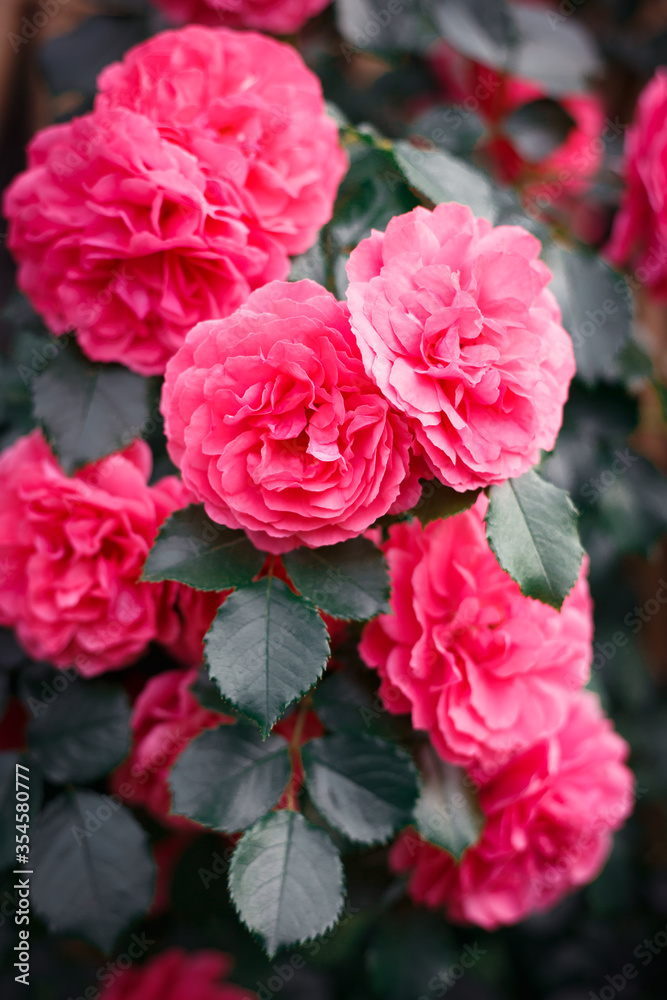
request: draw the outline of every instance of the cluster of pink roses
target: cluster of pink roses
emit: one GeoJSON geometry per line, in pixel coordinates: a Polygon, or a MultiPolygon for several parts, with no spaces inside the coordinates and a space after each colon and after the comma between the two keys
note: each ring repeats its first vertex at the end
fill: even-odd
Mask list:
{"type": "Polygon", "coordinates": [[[358,536],[380,516],[412,507],[418,496],[418,477],[434,475],[457,491],[486,486],[524,473],[555,442],[575,362],[536,239],[519,227],[495,227],[455,202],[395,217],[384,234],[374,232],[350,256],[347,306],[314,282],[286,283],[287,254],[306,250],[328,217],[345,162],[334,122],[325,115],[319,83],[294,51],[262,36],[194,26],[157,35],[102,72],[93,114],[40,133],[31,146],[29,169],[12,184],[5,198],[11,247],[19,263],[19,281],[57,334],[73,327],[84,350],[96,360],[119,361],[145,374],[167,370],[162,402],[170,451],[187,487],[215,521],[246,530],[259,546],[275,554],[299,545],[320,546],[358,536]]]}
{"type": "Polygon", "coordinates": [[[330,215],[337,187],[347,165],[334,120],[326,115],[319,81],[292,48],[258,34],[193,26],[158,35],[128,52],[122,63],[112,64],[100,75],[94,111],[78,119],[42,130],[30,144],[28,169],[15,180],[5,195],[4,208],[10,223],[9,244],[19,264],[18,282],[56,335],[74,329],[84,352],[97,361],[118,361],[145,375],[160,373],[196,321],[230,315],[257,287],[288,274],[289,256],[307,250],[330,215]]]}
{"type": "Polygon", "coordinates": [[[383,702],[392,713],[410,712],[415,729],[427,731],[433,745],[445,761],[466,767],[469,781],[477,788],[486,823],[479,842],[468,849],[458,865],[449,853],[408,831],[392,849],[391,862],[397,871],[411,870],[410,891],[415,899],[432,906],[444,906],[452,919],[491,927],[515,922],[596,876],[611,847],[611,835],[631,812],[633,775],[623,764],[629,749],[603,716],[595,695],[581,690],[588,678],[592,655],[592,608],[586,577],[587,563],[560,612],[522,595],[517,584],[500,568],[484,536],[485,497],[481,497],[471,510],[421,529],[418,522],[395,524],[384,547],[392,578],[392,611],[367,624],[359,651],[368,666],[379,669],[383,702]]]}
{"type": "Polygon", "coordinates": [[[501,482],[525,472],[556,439],[574,367],[572,347],[548,284],[551,272],[538,258],[540,242],[519,227],[493,227],[463,206],[449,202],[431,212],[422,208],[392,219],[384,234],[376,232],[353,251],[348,267],[350,281],[347,306],[312,281],[274,282],[254,293],[233,316],[196,325],[167,367],[162,403],[170,454],[189,488],[216,522],[246,530],[261,549],[278,554],[300,545],[329,545],[360,534],[382,515],[408,509],[418,499],[417,477],[432,475],[459,491],[501,482]]]}
{"type": "Polygon", "coordinates": [[[39,430],[15,443],[0,456],[0,482],[4,501],[0,513],[0,624],[14,627],[21,642],[34,658],[47,660],[62,668],[74,665],[81,674],[88,677],[127,665],[139,657],[151,641],[157,640],[177,659],[189,665],[201,662],[203,638],[224,596],[213,592],[201,592],[176,583],[151,584],[140,581],[144,564],[162,522],[171,512],[190,503],[190,497],[178,478],[170,476],[148,486],[153,459],[147,444],[138,441],[125,450],[88,466],[70,478],[64,474],[39,430]]]}

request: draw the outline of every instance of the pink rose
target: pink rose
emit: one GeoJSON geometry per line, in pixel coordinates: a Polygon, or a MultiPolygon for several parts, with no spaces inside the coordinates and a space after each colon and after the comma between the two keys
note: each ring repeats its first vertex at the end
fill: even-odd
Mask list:
{"type": "Polygon", "coordinates": [[[4,571],[0,580],[0,624],[15,627],[20,641],[34,658],[47,660],[59,667],[75,666],[86,677],[126,665],[138,658],[155,638],[176,649],[176,654],[190,663],[197,660],[201,641],[223,595],[203,594],[175,584],[152,584],[139,582],[144,563],[162,520],[189,500],[182,486],[170,477],[149,488],[147,482],[153,461],[147,444],[137,441],[126,450],[89,465],[71,477],[65,476],[40,431],[34,431],[0,454],[0,485],[4,502],[0,511],[0,561],[4,571]],[[178,610],[187,607],[191,620],[184,621],[178,610]]]}
{"type": "Polygon", "coordinates": [[[129,968],[112,977],[110,984],[102,993],[103,1000],[256,1000],[256,995],[234,984],[223,981],[229,974],[233,966],[233,961],[230,956],[216,951],[201,951],[188,954],[180,949],[173,948],[162,952],[140,967],[129,968]]]}
{"type": "Polygon", "coordinates": [[[405,413],[428,460],[443,483],[462,491],[519,476],[538,461],[540,449],[551,450],[560,428],[563,408],[575,367],[571,340],[561,325],[559,308],[547,286],[552,274],[538,258],[540,242],[520,227],[493,227],[486,220],[474,218],[469,208],[446,202],[431,212],[421,207],[391,220],[384,235],[375,231],[353,251],[348,264],[350,320],[368,373],[393,406],[405,413]]]}
{"type": "Polygon", "coordinates": [[[211,519],[230,527],[246,529],[256,546],[275,555],[301,545],[313,547],[335,543],[358,535],[400,500],[400,492],[409,492],[410,436],[401,415],[393,411],[375,385],[367,378],[349,324],[347,308],[322,287],[308,280],[293,283],[275,282],[254,293],[240,310],[227,319],[202,323],[190,332],[183,347],[168,365],[161,403],[170,455],[181,470],[185,484],[204,505],[211,519]]]}
{"type": "Polygon", "coordinates": [[[421,528],[418,521],[395,524],[383,548],[389,564],[392,585],[391,614],[381,615],[366,625],[359,650],[368,667],[378,668],[382,681],[380,693],[387,708],[394,713],[411,712],[414,728],[427,731],[436,750],[445,760],[459,764],[483,763],[520,750],[556,730],[564,721],[572,692],[587,682],[592,656],[592,606],[586,579],[587,563],[582,568],[581,577],[559,611],[521,594],[519,587],[500,567],[486,540],[484,521],[487,500],[482,496],[471,510],[421,528]]]}
{"type": "Polygon", "coordinates": [[[635,119],[625,136],[625,172],[626,188],[606,252],[610,260],[616,265],[631,268],[637,278],[661,301],[667,301],[667,201],[665,197],[667,166],[667,69],[660,67],[641,95],[635,113],[635,119]]]}
{"type": "Polygon", "coordinates": [[[630,750],[603,715],[596,695],[584,690],[573,697],[564,725],[555,735],[532,746],[505,766],[480,789],[480,804],[487,820],[479,842],[466,850],[458,864],[448,852],[407,831],[391,849],[390,862],[393,871],[410,871],[409,893],[415,901],[435,908],[444,907],[449,918],[457,922],[475,924],[490,930],[513,923],[555,904],[568,892],[595,879],[611,850],[612,835],[632,812],[634,778],[624,763],[630,750]]]}
{"type": "MultiPolygon", "coordinates": [[[[330,219],[338,185],[347,168],[347,157],[339,145],[337,124],[326,114],[320,82],[293,48],[258,34],[191,26],[180,30],[163,32],[130,50],[121,62],[110,65],[100,74],[96,109],[122,107],[142,114],[154,123],[162,137],[192,153],[211,178],[226,184],[232,181],[250,201],[264,232],[271,235],[289,254],[302,253],[312,245],[320,228],[330,219]]],[[[213,318],[210,311],[198,319],[213,318]]]]}
{"type": "Polygon", "coordinates": [[[202,318],[229,314],[257,287],[288,272],[288,262],[278,242],[263,231],[250,197],[223,172],[212,180],[191,154],[162,138],[155,125],[145,117],[122,108],[104,110],[40,132],[30,144],[28,169],[15,180],[5,195],[5,211],[9,220],[9,245],[19,264],[18,283],[56,335],[73,329],[84,352],[95,361],[118,361],[144,375],[162,373],[169,358],[181,345],[188,330],[202,318]]]}
{"type": "Polygon", "coordinates": [[[251,28],[275,34],[289,34],[297,31],[311,18],[319,14],[332,0],[154,0],[175,23],[194,21],[210,25],[223,25],[234,28],[251,28]]]}
{"type": "Polygon", "coordinates": [[[141,805],[172,828],[192,829],[194,823],[185,817],[171,814],[171,793],[168,783],[169,774],[176,759],[193,739],[206,730],[233,723],[234,719],[203,707],[190,688],[197,677],[197,669],[165,671],[151,678],[140,693],[133,707],[131,722],[132,734],[132,747],[128,756],[113,774],[112,783],[115,792],[133,806],[141,805]]]}

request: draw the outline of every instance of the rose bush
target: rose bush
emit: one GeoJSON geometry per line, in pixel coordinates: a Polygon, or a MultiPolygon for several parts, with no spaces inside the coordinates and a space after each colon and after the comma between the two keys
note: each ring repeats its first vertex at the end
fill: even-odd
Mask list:
{"type": "MultiPolygon", "coordinates": [[[[166,16],[205,22],[169,32],[151,4],[123,4],[123,17],[53,14],[51,0],[20,18],[12,49],[37,60],[49,98],[30,121],[58,120],[30,142],[27,166],[4,195],[19,285],[59,340],[17,293],[0,309],[0,801],[0,871],[32,862],[31,929],[0,955],[0,996],[16,992],[17,968],[40,995],[91,996],[103,981],[112,1000],[251,997],[222,978],[230,964],[221,954],[159,953],[160,943],[228,941],[237,958],[236,980],[266,996],[431,998],[467,968],[466,993],[549,998],[568,990],[602,995],[591,954],[633,941],[661,900],[654,884],[663,778],[655,761],[665,722],[660,659],[643,671],[640,649],[658,642],[663,600],[659,538],[667,529],[667,494],[659,466],[661,377],[632,331],[625,282],[582,243],[607,242],[615,196],[616,147],[609,145],[601,178],[601,102],[587,86],[604,75],[586,36],[587,13],[563,14],[562,7],[449,3],[424,20],[413,5],[343,3],[285,44],[241,28],[296,32],[325,0],[155,0],[166,16]],[[593,593],[596,607],[595,690],[633,746],[642,804],[600,882],[538,925],[501,930],[555,904],[598,875],[634,800],[625,744],[588,690],[593,634],[593,593]],[[447,921],[496,930],[492,958],[477,970],[463,959],[475,934],[447,927],[447,921]],[[438,29],[489,66],[433,42],[438,29]]],[[[660,258],[661,92],[653,81],[647,125],[631,132],[620,262],[640,270],[660,258]]],[[[605,96],[605,143],[621,132],[612,86],[605,96]]],[[[636,989],[661,993],[654,962],[636,989]]],[[[642,329],[656,318],[655,304],[639,313],[642,329]]]]}

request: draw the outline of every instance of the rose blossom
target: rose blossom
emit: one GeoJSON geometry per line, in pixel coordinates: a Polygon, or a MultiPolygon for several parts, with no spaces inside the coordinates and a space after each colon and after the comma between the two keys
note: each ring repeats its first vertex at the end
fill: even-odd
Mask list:
{"type": "Polygon", "coordinates": [[[205,730],[235,722],[233,718],[203,707],[190,689],[197,678],[197,669],[184,670],[171,670],[158,674],[149,680],[134,703],[131,720],[132,746],[129,755],[113,774],[112,783],[115,791],[132,805],[141,805],[172,828],[192,829],[193,820],[171,813],[171,793],[168,782],[169,775],[175,761],[192,740],[205,730]]]}
{"type": "Polygon", "coordinates": [[[347,308],[317,283],[305,280],[294,283],[275,282],[254,293],[243,307],[227,319],[199,324],[189,333],[184,346],[168,365],[162,399],[169,453],[182,472],[183,482],[205,506],[211,519],[233,528],[244,528],[258,547],[275,555],[301,545],[316,547],[355,537],[398,502],[401,491],[413,492],[409,470],[411,438],[401,415],[395,412],[365,373],[349,324],[347,308]]]}
{"type": "Polygon", "coordinates": [[[251,28],[275,34],[289,34],[297,31],[311,18],[319,14],[332,0],[154,0],[168,16],[178,23],[194,21],[210,25],[222,24],[234,28],[251,28]]]}
{"type": "Polygon", "coordinates": [[[365,627],[359,652],[368,666],[380,669],[382,698],[390,712],[411,712],[415,729],[427,730],[434,747],[446,761],[467,765],[521,749],[557,729],[563,722],[572,691],[586,683],[592,656],[592,609],[584,565],[577,583],[559,611],[521,594],[519,586],[500,567],[486,540],[484,518],[487,502],[482,496],[472,509],[442,521],[433,521],[423,530],[417,520],[394,525],[383,548],[389,564],[392,588],[391,614],[380,615],[365,627]]]}
{"type": "Polygon", "coordinates": [[[597,696],[586,690],[573,696],[563,727],[548,739],[540,741],[506,764],[480,789],[479,798],[486,822],[479,842],[466,850],[458,865],[451,854],[408,831],[400,837],[391,850],[390,863],[395,872],[410,871],[409,893],[414,900],[432,907],[444,907],[450,920],[475,924],[490,930],[518,921],[557,902],[564,894],[595,879],[610,852],[613,832],[621,826],[632,810],[634,777],[624,764],[629,748],[602,713],[597,696]]]}
{"type": "MultiPolygon", "coordinates": [[[[264,232],[271,235],[289,255],[304,252],[313,244],[320,228],[330,219],[338,186],[347,166],[347,157],[339,145],[337,124],[326,113],[319,79],[305,65],[300,55],[291,47],[258,34],[191,26],[180,30],[163,32],[130,50],[119,63],[112,64],[101,73],[96,108],[124,107],[148,117],[156,126],[161,136],[193,154],[212,179],[230,178],[251,203],[264,232]]],[[[198,318],[212,318],[213,311],[198,318]]]]}
{"type": "Polygon", "coordinates": [[[229,974],[233,966],[233,961],[229,955],[212,950],[187,953],[181,949],[173,948],[164,951],[141,966],[128,968],[105,978],[110,980],[110,984],[102,993],[103,1000],[256,1000],[256,995],[234,984],[223,981],[229,974]]]}
{"type": "Polygon", "coordinates": [[[551,450],[561,425],[563,408],[575,367],[571,340],[561,325],[559,307],[547,286],[552,274],[538,258],[540,242],[519,226],[494,227],[484,219],[476,219],[468,207],[446,202],[431,212],[421,207],[391,220],[385,234],[375,231],[353,251],[348,264],[350,320],[368,372],[391,404],[406,414],[429,463],[445,484],[462,491],[519,476],[538,461],[540,449],[551,450]]]}
{"type": "Polygon", "coordinates": [[[642,92],[638,102],[633,123],[625,135],[625,172],[626,188],[606,252],[608,257],[616,266],[628,266],[659,301],[667,301],[667,201],[665,197],[665,178],[667,167],[667,69],[661,67],[642,92]]]}
{"type": "Polygon", "coordinates": [[[162,520],[189,500],[182,486],[171,476],[150,487],[146,484],[153,464],[148,446],[142,441],[84,468],[69,478],[63,473],[40,431],[34,431],[0,454],[0,484],[4,501],[0,513],[0,558],[5,569],[0,588],[0,623],[15,628],[22,644],[34,658],[48,660],[61,668],[73,665],[86,677],[127,665],[140,656],[153,639],[161,640],[186,662],[197,662],[204,634],[220,602],[221,595],[200,593],[176,584],[155,584],[139,582],[143,567],[162,520]],[[187,609],[188,620],[184,620],[181,609],[187,609]]]}
{"type": "Polygon", "coordinates": [[[28,169],[15,180],[5,195],[5,211],[9,221],[9,246],[19,264],[18,283],[56,335],[73,329],[84,352],[95,361],[118,361],[144,375],[161,373],[191,327],[201,319],[231,313],[255,287],[287,273],[288,264],[281,246],[264,232],[248,195],[222,172],[214,179],[207,176],[193,155],[162,138],[153,122],[123,108],[98,112],[40,131],[28,148],[28,169]]]}

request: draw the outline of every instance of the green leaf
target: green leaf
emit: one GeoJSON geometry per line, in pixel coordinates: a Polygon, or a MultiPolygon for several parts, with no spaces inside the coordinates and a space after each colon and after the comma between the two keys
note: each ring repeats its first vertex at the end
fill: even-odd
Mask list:
{"type": "Polygon", "coordinates": [[[505,66],[519,39],[513,12],[505,0],[449,0],[446,4],[434,4],[433,13],[442,34],[459,52],[485,65],[500,68],[505,66]]]}
{"type": "MultiPolygon", "coordinates": [[[[590,80],[600,74],[601,64],[597,47],[589,31],[577,19],[546,9],[540,5],[522,3],[512,5],[512,13],[520,41],[512,54],[511,69],[513,77],[532,80],[540,84],[541,91],[552,96],[562,96],[585,91],[590,87],[590,80]]],[[[487,3],[497,0],[481,0],[487,3]]]]}
{"type": "Polygon", "coordinates": [[[484,817],[472,787],[463,769],[448,764],[436,757],[435,753],[429,753],[427,758],[427,772],[420,796],[414,811],[414,820],[418,831],[423,838],[448,851],[458,860],[466,849],[478,841],[484,825],[484,817]]]}
{"type": "Polygon", "coordinates": [[[142,579],[152,582],[175,580],[202,591],[218,591],[250,583],[263,567],[265,554],[256,549],[243,531],[230,529],[214,522],[207,516],[203,505],[193,504],[172,514],[163,524],[145,565],[142,579]]]}
{"type": "Polygon", "coordinates": [[[578,578],[583,555],[577,529],[577,512],[567,493],[542,479],[532,470],[517,479],[511,479],[500,486],[492,486],[489,491],[489,505],[486,517],[486,532],[489,543],[501,566],[519,585],[523,594],[559,609],[578,578]]]}
{"type": "Polygon", "coordinates": [[[438,34],[435,27],[414,0],[336,0],[335,9],[337,26],[342,36],[348,42],[340,47],[342,52],[349,63],[351,53],[360,51],[401,52],[423,53],[437,40],[438,34]]]}
{"type": "Polygon", "coordinates": [[[208,675],[206,666],[202,666],[198,672],[196,677],[189,687],[201,705],[206,708],[236,718],[238,712],[232,704],[222,697],[217,686],[208,675]]]}
{"type": "Polygon", "coordinates": [[[65,472],[69,475],[82,466],[126,447],[143,434],[151,423],[149,392],[150,381],[118,364],[100,364],[89,361],[74,342],[63,346],[54,341],[59,353],[43,372],[34,379],[32,385],[34,413],[44,428],[47,437],[55,451],[65,472]]]}
{"type": "Polygon", "coordinates": [[[327,834],[306,821],[300,813],[284,810],[265,817],[243,835],[233,854],[229,874],[230,894],[242,920],[262,941],[269,957],[273,957],[280,948],[311,939],[324,933],[336,923],[343,904],[343,869],[338,852],[327,834]]]}
{"type": "MultiPolygon", "coordinates": [[[[17,828],[17,812],[15,807],[17,802],[17,791],[28,793],[29,812],[25,813],[30,827],[36,822],[43,795],[43,784],[41,775],[37,767],[31,767],[25,756],[15,751],[2,751],[0,755],[0,869],[11,867],[16,868],[21,867],[20,863],[16,863],[16,856],[25,852],[17,852],[17,844],[16,837],[23,835],[17,828]],[[16,767],[17,763],[24,765],[18,773],[16,767]],[[19,777],[20,784],[17,784],[17,773],[19,777]]],[[[33,865],[25,865],[29,869],[33,865]]]]}
{"type": "Polygon", "coordinates": [[[384,230],[391,219],[416,207],[419,203],[406,184],[391,154],[375,147],[361,137],[348,147],[350,168],[340,186],[331,222],[323,229],[323,241],[328,261],[329,279],[326,285],[343,299],[347,285],[345,266],[352,250],[375,229],[384,230]]]}
{"type": "Polygon", "coordinates": [[[465,162],[440,149],[434,150],[422,150],[405,140],[398,140],[393,147],[394,158],[409,186],[433,205],[452,201],[469,206],[475,216],[494,221],[496,212],[492,185],[485,175],[465,162]]]}
{"type": "Polygon", "coordinates": [[[554,275],[550,287],[557,299],[563,313],[563,324],[572,337],[578,376],[590,386],[600,380],[615,381],[622,373],[617,359],[622,349],[630,343],[632,322],[632,296],[624,278],[607,265],[598,255],[577,250],[569,250],[553,245],[545,253],[545,260],[554,275]]]}
{"type": "Polygon", "coordinates": [[[382,553],[369,539],[359,537],[331,546],[326,546],[315,549],[299,548],[282,557],[283,564],[296,588],[317,607],[334,617],[341,619],[363,621],[388,610],[389,580],[386,562],[382,553]]]}
{"type": "Polygon", "coordinates": [[[154,867],[146,833],[130,812],[115,799],[86,790],[72,790],[61,794],[47,805],[34,828],[32,857],[34,872],[32,879],[32,899],[34,907],[52,932],[79,935],[106,952],[111,950],[118,935],[126,926],[146,913],[151,903],[154,885],[154,867]]]}
{"type": "Polygon", "coordinates": [[[384,842],[399,828],[408,824],[419,792],[417,771],[409,755],[387,741],[364,734],[341,733],[309,742],[302,750],[306,787],[312,801],[325,820],[351,840],[368,844],[384,842]]]}
{"type": "Polygon", "coordinates": [[[326,728],[334,732],[343,731],[355,731],[378,728],[378,723],[382,721],[386,711],[379,698],[374,702],[372,696],[357,684],[343,671],[337,671],[324,678],[312,694],[312,702],[318,716],[326,728]]]}
{"type": "Polygon", "coordinates": [[[130,746],[130,708],[124,688],[103,682],[87,682],[78,678],[61,692],[54,691],[55,697],[49,704],[43,703],[28,727],[29,758],[37,763],[48,780],[55,784],[94,782],[109,772],[128,754],[130,746]]]}
{"type": "Polygon", "coordinates": [[[424,527],[432,521],[449,517],[471,508],[479,496],[480,490],[474,490],[459,492],[442,484],[438,480],[422,481],[422,492],[421,497],[414,509],[414,513],[424,527]]]}
{"type": "Polygon", "coordinates": [[[276,805],[290,777],[290,763],[286,741],[276,734],[264,742],[254,726],[238,723],[205,732],[189,744],[177,759],[171,771],[169,780],[173,795],[173,811],[219,831],[233,833],[248,827],[276,805]]]}
{"type": "Polygon", "coordinates": [[[233,593],[221,607],[206,637],[206,659],[209,666],[209,674],[217,683],[223,696],[231,701],[238,709],[258,722],[264,735],[268,734],[285,709],[309,689],[321,675],[326,665],[329,653],[328,634],[322,618],[308,601],[292,593],[282,581],[268,576],[233,593]]]}

